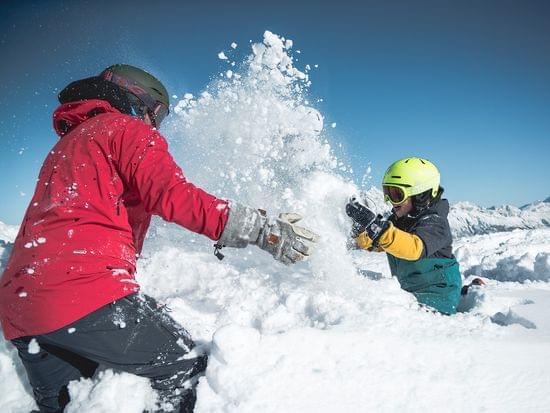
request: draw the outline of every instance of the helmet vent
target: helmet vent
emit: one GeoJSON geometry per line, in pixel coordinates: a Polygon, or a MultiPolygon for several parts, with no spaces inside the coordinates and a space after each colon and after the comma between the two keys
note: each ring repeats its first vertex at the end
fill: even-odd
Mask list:
{"type": "Polygon", "coordinates": [[[393,175],[392,178],[398,179],[402,179],[402,177],[401,176],[397,176],[393,175]]]}

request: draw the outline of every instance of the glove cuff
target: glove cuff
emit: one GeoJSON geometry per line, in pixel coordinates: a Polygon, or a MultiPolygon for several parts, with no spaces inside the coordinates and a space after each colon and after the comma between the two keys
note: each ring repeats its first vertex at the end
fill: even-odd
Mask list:
{"type": "Polygon", "coordinates": [[[372,241],[372,247],[378,247],[379,241],[382,236],[391,225],[389,221],[383,219],[382,215],[378,215],[376,219],[372,223],[366,227],[365,231],[366,233],[372,241]]]}
{"type": "Polygon", "coordinates": [[[248,206],[235,202],[229,202],[229,216],[221,236],[217,243],[223,246],[239,248],[243,248],[252,243],[257,243],[262,228],[267,218],[258,210],[248,206]]]}

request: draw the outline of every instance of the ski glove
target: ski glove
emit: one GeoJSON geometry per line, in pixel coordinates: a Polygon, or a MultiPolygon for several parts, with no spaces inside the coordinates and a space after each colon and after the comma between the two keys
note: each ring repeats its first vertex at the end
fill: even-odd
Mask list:
{"type": "Polygon", "coordinates": [[[351,197],[346,207],[346,213],[354,222],[354,226],[359,226],[364,228],[364,231],[372,241],[372,245],[377,246],[380,237],[389,226],[389,222],[383,218],[381,214],[376,214],[370,209],[359,201],[356,197],[351,197]]]}
{"type": "Polygon", "coordinates": [[[301,215],[294,213],[283,213],[275,220],[266,220],[258,238],[256,244],[262,249],[268,252],[277,260],[287,264],[293,263],[307,259],[313,250],[313,244],[318,241],[319,236],[308,229],[294,224],[303,219],[301,215]]]}
{"type": "Polygon", "coordinates": [[[222,234],[216,246],[220,248],[224,246],[242,248],[250,244],[254,244],[268,252],[277,260],[286,264],[290,264],[307,259],[311,254],[315,244],[320,237],[308,229],[294,224],[303,218],[299,214],[291,213],[283,213],[276,219],[269,219],[264,212],[232,201],[229,208],[229,217],[222,234]]]}

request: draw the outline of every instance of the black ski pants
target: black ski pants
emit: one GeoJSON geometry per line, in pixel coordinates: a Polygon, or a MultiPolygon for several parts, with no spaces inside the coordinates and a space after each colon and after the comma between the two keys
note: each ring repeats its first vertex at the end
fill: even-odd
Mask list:
{"type": "Polygon", "coordinates": [[[203,354],[190,358],[188,354],[195,345],[188,333],[169,316],[165,308],[160,308],[153,298],[140,294],[132,294],[105,306],[67,326],[47,334],[19,338],[12,340],[24,365],[38,405],[41,412],[62,412],[69,400],[67,385],[69,381],[92,376],[99,365],[149,378],[165,407],[173,406],[175,412],[192,412],[195,401],[195,390],[192,378],[206,369],[207,357],[203,354]],[[40,347],[38,353],[29,349],[29,344],[34,337],[40,347]]]}

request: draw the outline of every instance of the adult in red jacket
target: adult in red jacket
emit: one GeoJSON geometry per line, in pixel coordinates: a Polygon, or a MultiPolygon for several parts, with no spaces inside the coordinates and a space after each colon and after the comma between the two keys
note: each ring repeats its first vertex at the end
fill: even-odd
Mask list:
{"type": "Polygon", "coordinates": [[[59,94],[61,105],[53,114],[54,127],[60,138],[47,157],[40,171],[36,189],[26,213],[5,271],[0,280],[0,319],[5,337],[16,345],[34,391],[36,401],[41,411],[60,411],[68,402],[67,384],[71,380],[91,375],[100,364],[148,377],[161,396],[160,409],[193,410],[194,392],[190,380],[206,368],[206,356],[188,354],[195,345],[188,334],[160,309],[153,299],[138,293],[139,287],[135,280],[136,261],[153,214],[217,241],[219,245],[239,247],[255,244],[286,264],[307,258],[316,239],[316,234],[294,225],[298,218],[295,214],[282,214],[277,220],[269,219],[259,210],[217,198],[188,182],[168,151],[167,143],[156,129],[168,112],[168,92],[158,80],[143,70],[127,65],[113,65],[98,76],[73,82],[59,94]]]}

